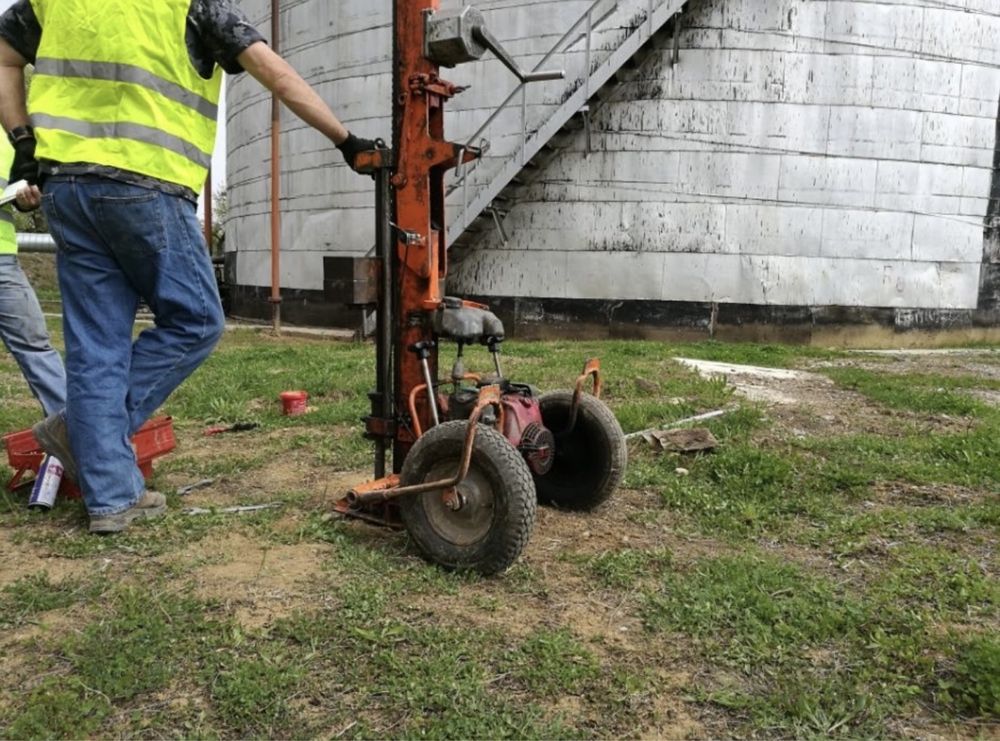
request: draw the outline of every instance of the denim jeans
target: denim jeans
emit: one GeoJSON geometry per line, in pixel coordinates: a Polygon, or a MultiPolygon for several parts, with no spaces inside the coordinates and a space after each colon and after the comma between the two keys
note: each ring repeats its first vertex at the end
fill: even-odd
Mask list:
{"type": "Polygon", "coordinates": [[[30,389],[47,415],[60,411],[65,406],[66,390],[66,378],[62,358],[51,345],[44,317],[36,296],[20,266],[15,254],[2,254],[0,258],[0,338],[17,362],[30,389]]]}
{"type": "Polygon", "coordinates": [[[157,191],[89,175],[52,177],[44,185],[43,208],[58,249],[58,270],[63,302],[67,381],[66,423],[87,509],[92,516],[115,514],[131,507],[142,497],[145,487],[129,438],[208,356],[223,332],[224,319],[214,275],[193,202],[157,191]],[[144,300],[154,314],[155,324],[133,340],[133,328],[139,301],[144,300]]]}

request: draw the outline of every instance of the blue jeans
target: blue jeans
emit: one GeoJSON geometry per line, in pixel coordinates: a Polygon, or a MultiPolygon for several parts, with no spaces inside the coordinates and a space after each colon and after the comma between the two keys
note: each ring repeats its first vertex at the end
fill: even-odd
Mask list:
{"type": "Polygon", "coordinates": [[[197,219],[195,204],[179,197],[90,175],[51,177],[44,187],[43,208],[58,249],[58,271],[63,303],[67,378],[66,423],[87,509],[92,516],[115,514],[134,506],[146,489],[129,439],[177,387],[206,359],[224,331],[224,317],[211,263],[197,219]],[[145,330],[133,342],[133,327],[140,298],[154,313],[155,327],[145,330]]]}
{"type": "Polygon", "coordinates": [[[66,376],[61,356],[51,345],[44,317],[36,296],[20,266],[15,254],[2,254],[0,258],[0,338],[13,356],[36,399],[40,402],[46,415],[60,411],[65,406],[66,390],[66,376]]]}

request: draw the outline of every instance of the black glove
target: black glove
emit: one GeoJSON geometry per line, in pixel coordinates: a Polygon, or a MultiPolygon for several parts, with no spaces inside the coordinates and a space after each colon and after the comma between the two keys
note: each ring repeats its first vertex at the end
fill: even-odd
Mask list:
{"type": "Polygon", "coordinates": [[[374,150],[378,148],[374,140],[360,139],[353,134],[349,132],[347,140],[336,146],[343,155],[346,163],[357,173],[356,158],[359,153],[374,150]]]}
{"type": "Polygon", "coordinates": [[[31,185],[41,185],[41,175],[38,162],[35,158],[36,142],[34,136],[26,135],[12,142],[15,153],[9,177],[9,182],[14,183],[21,180],[25,180],[31,185]]]}

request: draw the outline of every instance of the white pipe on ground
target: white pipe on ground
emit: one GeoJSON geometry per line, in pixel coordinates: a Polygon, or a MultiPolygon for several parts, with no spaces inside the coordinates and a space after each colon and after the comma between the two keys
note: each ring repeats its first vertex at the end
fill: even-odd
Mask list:
{"type": "Polygon", "coordinates": [[[56,245],[52,237],[48,234],[26,233],[17,233],[16,239],[19,252],[24,253],[56,253],[56,245]]]}

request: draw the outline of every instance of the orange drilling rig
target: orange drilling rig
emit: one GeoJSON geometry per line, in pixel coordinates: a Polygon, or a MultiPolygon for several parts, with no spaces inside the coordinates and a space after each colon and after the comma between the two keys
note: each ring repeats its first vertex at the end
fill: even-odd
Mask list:
{"type": "Polygon", "coordinates": [[[568,509],[592,509],[608,499],[621,482],[627,460],[622,427],[601,399],[600,362],[590,359],[571,389],[541,394],[531,386],[506,378],[500,360],[505,333],[501,321],[483,305],[444,295],[448,263],[445,228],[445,174],[478,159],[483,151],[445,139],[445,104],[464,89],[441,78],[440,69],[478,60],[491,50],[523,83],[563,78],[563,72],[524,72],[486,27],[483,15],[474,8],[442,12],[439,0],[394,0],[394,49],[393,146],[365,153],[365,169],[376,181],[376,249],[374,258],[342,258],[336,268],[349,303],[376,305],[377,381],[365,435],[375,442],[375,479],[353,489],[335,505],[341,514],[407,530],[425,558],[444,567],[495,574],[513,565],[530,538],[538,502],[568,509]],[[464,363],[465,349],[480,346],[493,357],[488,375],[468,371],[464,363]],[[440,377],[439,348],[446,342],[458,347],[448,376],[440,377]]]}

